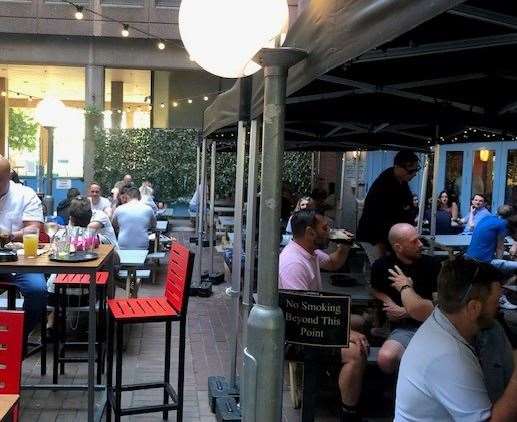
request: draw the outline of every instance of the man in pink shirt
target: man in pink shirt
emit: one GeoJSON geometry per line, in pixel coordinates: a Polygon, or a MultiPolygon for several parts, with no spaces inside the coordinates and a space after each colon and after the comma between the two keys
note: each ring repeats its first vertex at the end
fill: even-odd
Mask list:
{"type": "MultiPolygon", "coordinates": [[[[342,267],[346,261],[350,248],[350,244],[340,244],[335,252],[329,255],[321,250],[328,247],[329,241],[329,227],[327,218],[315,210],[306,210],[295,212],[291,220],[293,239],[283,250],[279,257],[279,285],[280,289],[320,291],[322,287],[320,268],[330,271],[335,271],[342,267]]],[[[366,337],[357,331],[351,330],[350,335],[350,347],[341,349],[341,361],[343,365],[339,375],[339,386],[342,403],[340,413],[341,421],[354,422],[360,421],[361,417],[357,412],[357,405],[361,391],[363,375],[369,348],[366,337]]]]}

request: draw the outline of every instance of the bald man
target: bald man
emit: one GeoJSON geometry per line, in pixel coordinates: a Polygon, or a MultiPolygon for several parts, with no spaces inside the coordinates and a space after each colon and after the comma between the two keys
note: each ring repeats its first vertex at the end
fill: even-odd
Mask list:
{"type": "Polygon", "coordinates": [[[388,255],[377,260],[372,266],[371,283],[374,296],[382,302],[384,312],[390,323],[391,332],[389,337],[384,343],[379,352],[378,361],[379,366],[385,373],[393,373],[398,367],[401,358],[411,339],[421,324],[433,311],[432,295],[436,288],[437,277],[440,270],[440,263],[430,256],[422,255],[423,246],[414,226],[404,223],[394,225],[389,231],[388,240],[393,250],[393,254],[388,255]],[[408,283],[408,277],[412,282],[408,283]]]}
{"type": "MultiPolygon", "coordinates": [[[[8,160],[0,155],[0,226],[12,231],[11,240],[19,242],[23,241],[23,228],[30,226],[41,228],[43,220],[42,204],[34,191],[29,187],[10,181],[10,165],[8,160]]],[[[25,334],[29,334],[39,321],[47,303],[47,295],[46,282],[43,274],[30,273],[28,274],[0,274],[0,280],[15,284],[24,298],[25,324],[25,334]]]]}

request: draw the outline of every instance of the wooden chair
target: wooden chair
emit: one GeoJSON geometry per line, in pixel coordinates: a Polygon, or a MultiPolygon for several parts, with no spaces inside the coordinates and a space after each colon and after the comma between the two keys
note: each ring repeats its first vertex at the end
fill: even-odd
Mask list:
{"type": "Polygon", "coordinates": [[[127,298],[114,299],[108,300],[108,347],[107,392],[108,400],[106,421],[110,422],[113,408],[116,422],[120,421],[121,416],[159,412],[163,412],[163,419],[168,419],[168,411],[177,410],[177,421],[182,422],[183,411],[184,370],[185,352],[186,322],[189,291],[194,260],[194,254],[181,244],[174,243],[170,252],[165,290],[165,295],[161,297],[127,298]],[[122,385],[122,354],[123,332],[124,325],[145,322],[165,322],[166,326],[165,337],[165,358],[164,379],[159,382],[122,385]],[[122,408],[122,392],[154,388],[163,390],[163,403],[138,407],[122,408]],[[170,384],[171,322],[180,322],[178,378],[178,388],[176,392],[170,384]],[[115,388],[112,383],[114,338],[116,332],[116,377],[115,388]]]}
{"type": "MultiPolygon", "coordinates": [[[[22,363],[24,312],[20,311],[0,311],[0,395],[9,394],[20,395],[21,368],[22,363]]],[[[17,401],[13,413],[13,422],[19,421],[19,405],[17,401]]]]}

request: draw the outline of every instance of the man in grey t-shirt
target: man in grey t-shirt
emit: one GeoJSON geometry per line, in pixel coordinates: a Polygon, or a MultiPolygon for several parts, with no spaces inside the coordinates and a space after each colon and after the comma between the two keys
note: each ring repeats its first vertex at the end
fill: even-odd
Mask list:
{"type": "MultiPolygon", "coordinates": [[[[489,264],[459,257],[445,262],[438,279],[438,306],[427,320],[421,326],[411,341],[402,358],[397,385],[396,398],[395,422],[439,422],[453,421],[476,422],[486,421],[497,422],[517,420],[517,369],[514,362],[513,371],[505,379],[504,390],[499,398],[490,397],[486,377],[480,364],[478,352],[472,343],[482,330],[493,326],[498,307],[498,302],[501,292],[500,284],[504,279],[504,275],[489,264]]],[[[493,343],[492,354],[496,357],[502,345],[493,343]]]]}
{"type": "Polygon", "coordinates": [[[148,230],[154,228],[156,224],[156,219],[153,210],[148,206],[140,202],[140,193],[138,189],[133,187],[126,192],[128,202],[116,208],[113,217],[113,226],[118,232],[118,242],[120,249],[147,249],[149,241],[148,238],[148,230]]]}

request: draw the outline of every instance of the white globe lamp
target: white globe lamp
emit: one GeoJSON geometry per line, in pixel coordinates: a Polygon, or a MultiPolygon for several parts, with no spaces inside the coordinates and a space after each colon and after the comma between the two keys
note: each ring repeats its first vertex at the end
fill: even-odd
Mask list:
{"type": "Polygon", "coordinates": [[[262,47],[274,47],[276,39],[280,40],[275,46],[280,46],[285,39],[288,27],[289,15],[287,0],[182,0],[179,13],[179,29],[182,40],[191,58],[207,71],[218,76],[228,78],[237,78],[251,75],[260,69],[259,65],[251,60],[262,47]]]}
{"type": "Polygon", "coordinates": [[[47,127],[57,127],[62,120],[65,109],[65,106],[62,101],[54,97],[46,97],[39,102],[36,107],[35,112],[35,118],[38,123],[42,126],[47,127]]]}

